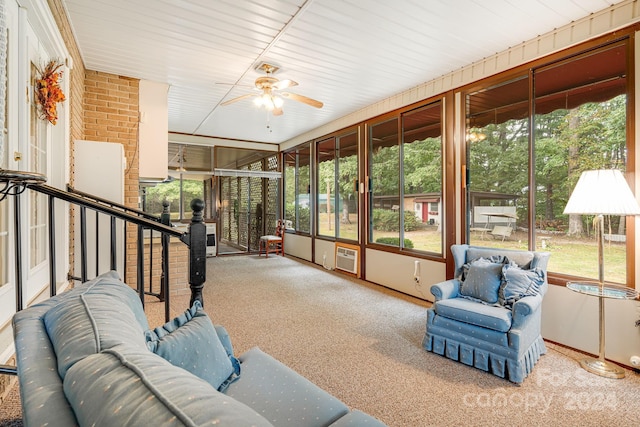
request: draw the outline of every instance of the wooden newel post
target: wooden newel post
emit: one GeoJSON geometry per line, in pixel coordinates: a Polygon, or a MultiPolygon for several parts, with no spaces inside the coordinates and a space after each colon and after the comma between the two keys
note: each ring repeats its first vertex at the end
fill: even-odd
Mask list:
{"type": "Polygon", "coordinates": [[[203,201],[199,199],[194,199],[191,203],[193,214],[189,230],[189,280],[191,291],[190,307],[197,300],[203,304],[202,290],[206,279],[206,226],[203,220],[203,213],[205,205],[203,201]]]}

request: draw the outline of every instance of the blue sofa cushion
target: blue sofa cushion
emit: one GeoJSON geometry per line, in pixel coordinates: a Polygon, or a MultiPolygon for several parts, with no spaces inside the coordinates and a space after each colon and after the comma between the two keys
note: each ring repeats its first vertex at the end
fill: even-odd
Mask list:
{"type": "Polygon", "coordinates": [[[238,378],[240,371],[240,364],[236,358],[228,354],[219,337],[210,319],[203,310],[200,301],[195,301],[194,305],[179,316],[160,327],[144,332],[148,349],[175,365],[180,367],[205,380],[218,390],[223,391],[231,382],[238,378]]]}
{"type": "Polygon", "coordinates": [[[137,292],[109,273],[64,294],[63,298],[44,315],[44,324],[57,356],[58,373],[62,379],[70,367],[79,360],[108,348],[125,343],[145,348],[144,327],[148,323],[141,325],[132,307],[141,305],[137,292]]]}
{"type": "Polygon", "coordinates": [[[349,409],[346,405],[291,369],[256,347],[254,347],[239,357],[242,364],[242,378],[229,386],[225,393],[233,398],[250,406],[273,424],[282,427],[319,426],[329,425],[348,413],[349,409]]]}
{"type": "Polygon", "coordinates": [[[463,266],[463,280],[460,286],[460,295],[481,302],[490,304],[494,304],[498,302],[498,293],[502,280],[502,270],[504,259],[503,256],[500,262],[496,262],[490,259],[482,258],[478,258],[463,266]]]}
{"type": "Polygon", "coordinates": [[[545,281],[545,275],[544,271],[538,268],[534,268],[530,270],[521,269],[518,265],[511,263],[504,266],[502,270],[502,283],[499,290],[499,303],[507,308],[511,309],[514,303],[525,296],[533,296],[538,295],[545,281]]]}
{"type": "Polygon", "coordinates": [[[434,305],[434,309],[437,314],[441,316],[462,322],[501,332],[505,332],[509,331],[512,321],[512,315],[511,311],[501,306],[497,306],[481,304],[471,300],[463,298],[454,298],[437,301],[434,305]]]}
{"type": "Polygon", "coordinates": [[[210,425],[233,426],[272,426],[269,422],[249,407],[213,389],[207,382],[175,366],[144,348],[136,348],[124,345],[106,350],[102,353],[89,356],[70,368],[64,380],[64,393],[74,409],[79,424],[83,426],[200,426],[210,425]]]}

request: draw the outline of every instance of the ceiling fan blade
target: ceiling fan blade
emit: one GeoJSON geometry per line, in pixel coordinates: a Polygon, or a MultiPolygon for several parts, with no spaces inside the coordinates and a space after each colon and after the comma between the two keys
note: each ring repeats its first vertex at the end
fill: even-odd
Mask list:
{"type": "Polygon", "coordinates": [[[285,80],[281,80],[277,82],[272,85],[272,88],[278,90],[284,89],[298,85],[298,83],[292,80],[286,79],[285,80]]]}
{"type": "Polygon", "coordinates": [[[255,96],[255,94],[247,94],[234,98],[231,99],[221,103],[220,105],[223,106],[225,106],[238,101],[249,98],[255,96]]]}
{"type": "Polygon", "coordinates": [[[319,101],[309,98],[305,96],[293,93],[288,93],[284,92],[279,94],[284,97],[289,98],[296,101],[301,102],[316,108],[321,108],[323,107],[323,103],[319,101]]]}

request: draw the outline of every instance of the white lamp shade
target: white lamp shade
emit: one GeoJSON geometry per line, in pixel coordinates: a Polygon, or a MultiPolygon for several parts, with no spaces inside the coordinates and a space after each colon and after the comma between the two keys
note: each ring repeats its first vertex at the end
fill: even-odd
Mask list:
{"type": "Polygon", "coordinates": [[[607,215],[616,215],[620,216],[631,215],[640,215],[640,207],[621,172],[617,170],[591,170],[582,173],[564,210],[564,214],[607,215]]]}

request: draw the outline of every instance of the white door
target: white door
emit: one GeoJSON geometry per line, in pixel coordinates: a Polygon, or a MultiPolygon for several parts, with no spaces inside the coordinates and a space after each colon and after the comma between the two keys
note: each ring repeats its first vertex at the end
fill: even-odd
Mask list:
{"type": "MultiPolygon", "coordinates": [[[[22,154],[24,170],[49,176],[51,168],[50,161],[51,133],[51,125],[47,120],[42,118],[36,94],[35,83],[39,77],[43,68],[51,59],[44,50],[31,26],[27,25],[26,41],[28,56],[28,65],[23,71],[28,94],[28,111],[23,123],[26,128],[28,137],[19,141],[19,150],[22,154]]],[[[28,191],[21,200],[24,207],[22,214],[22,235],[26,241],[23,245],[23,267],[26,271],[26,286],[25,303],[37,295],[48,283],[48,228],[47,224],[48,210],[47,196],[34,191],[28,191]]]]}

